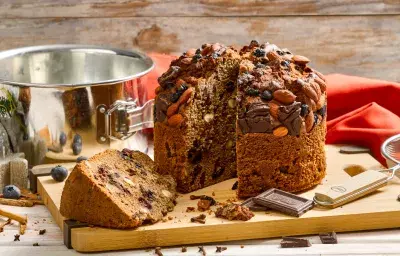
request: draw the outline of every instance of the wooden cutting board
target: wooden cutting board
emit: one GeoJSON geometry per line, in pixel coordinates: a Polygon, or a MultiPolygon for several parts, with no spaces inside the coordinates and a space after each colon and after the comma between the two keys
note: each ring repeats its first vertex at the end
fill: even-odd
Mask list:
{"type": "MultiPolygon", "coordinates": [[[[120,230],[92,227],[72,228],[71,233],[71,244],[74,249],[81,252],[88,252],[166,246],[250,239],[302,235],[333,231],[337,232],[391,228],[400,227],[400,203],[396,200],[400,190],[400,181],[396,176],[388,186],[380,189],[375,193],[343,206],[335,209],[314,208],[299,218],[287,216],[273,211],[263,212],[257,212],[254,218],[247,222],[223,220],[207,214],[206,224],[191,223],[189,218],[201,214],[198,211],[186,214],[186,207],[191,206],[196,207],[197,200],[191,201],[188,194],[178,196],[176,209],[167,215],[174,219],[141,227],[135,230],[120,230]]],[[[336,184],[350,176],[342,170],[346,164],[360,164],[368,168],[379,168],[379,163],[367,153],[357,154],[345,154],[339,153],[339,147],[328,145],[327,150],[328,174],[321,184],[312,190],[301,194],[305,197],[311,199],[316,191],[325,191],[330,184],[336,184]]],[[[50,176],[38,177],[38,190],[59,226],[63,228],[64,218],[59,214],[60,199],[64,183],[55,183],[50,176]]],[[[224,201],[235,196],[235,191],[230,190],[236,179],[232,179],[197,191],[191,194],[201,195],[205,194],[211,196],[214,191],[216,201],[224,201]]]]}

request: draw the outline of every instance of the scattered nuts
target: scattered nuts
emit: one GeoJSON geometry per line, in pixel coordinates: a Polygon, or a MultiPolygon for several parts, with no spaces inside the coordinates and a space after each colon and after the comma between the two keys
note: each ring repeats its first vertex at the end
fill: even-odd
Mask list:
{"type": "Polygon", "coordinates": [[[170,117],[178,112],[179,104],[178,102],[177,102],[173,104],[168,107],[167,112],[167,117],[170,117]]]}
{"type": "Polygon", "coordinates": [[[206,114],[204,115],[204,119],[207,123],[211,122],[214,118],[214,114],[209,113],[211,114],[206,114]]]}
{"type": "Polygon", "coordinates": [[[273,93],[274,100],[275,99],[280,102],[287,105],[291,104],[295,101],[296,97],[291,91],[287,90],[278,90],[273,93]]]}
{"type": "Polygon", "coordinates": [[[288,129],[286,127],[282,126],[275,128],[273,131],[274,136],[281,137],[286,136],[288,133],[288,129]]]}
{"type": "Polygon", "coordinates": [[[270,114],[273,118],[277,119],[278,118],[278,114],[279,106],[276,104],[272,102],[270,102],[268,103],[270,110],[270,114]]]}
{"type": "Polygon", "coordinates": [[[168,119],[168,125],[172,127],[176,127],[180,126],[183,121],[183,116],[180,114],[176,114],[172,116],[168,119]]]}
{"type": "Polygon", "coordinates": [[[310,62],[310,61],[307,57],[299,55],[294,55],[292,58],[293,61],[299,64],[306,64],[310,62]]]}
{"type": "Polygon", "coordinates": [[[228,106],[231,108],[235,108],[236,106],[236,100],[234,99],[229,99],[228,102],[228,106]]]}

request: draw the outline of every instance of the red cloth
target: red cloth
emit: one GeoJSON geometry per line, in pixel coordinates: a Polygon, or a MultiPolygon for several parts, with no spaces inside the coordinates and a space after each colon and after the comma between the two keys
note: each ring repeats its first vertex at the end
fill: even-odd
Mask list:
{"type": "MultiPolygon", "coordinates": [[[[327,80],[328,106],[328,117],[326,143],[331,144],[351,144],[358,145],[370,148],[375,158],[385,165],[386,163],[380,152],[380,147],[384,140],[393,135],[400,133],[400,84],[397,83],[350,76],[338,74],[326,75],[327,80]]],[[[177,57],[161,54],[149,54],[155,62],[156,66],[154,70],[138,83],[147,85],[142,90],[145,95],[144,99],[149,99],[154,98],[154,90],[158,85],[157,78],[168,69],[170,62],[177,57]]]]}
{"type": "Polygon", "coordinates": [[[363,146],[370,148],[374,157],[381,163],[387,165],[380,152],[380,147],[387,138],[393,135],[400,133],[400,84],[392,82],[349,76],[336,74],[327,75],[328,111],[327,135],[326,140],[326,144],[345,143],[363,146]]]}

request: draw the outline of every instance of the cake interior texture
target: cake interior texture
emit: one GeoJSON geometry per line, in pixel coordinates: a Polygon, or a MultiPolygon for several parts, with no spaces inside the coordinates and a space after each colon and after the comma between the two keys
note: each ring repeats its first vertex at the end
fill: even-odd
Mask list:
{"type": "Polygon", "coordinates": [[[249,45],[239,49],[218,44],[204,44],[200,49],[190,49],[172,63],[168,71],[159,78],[160,87],[156,90],[155,115],[155,161],[157,171],[163,174],[170,174],[176,179],[178,192],[190,192],[222,181],[237,176],[239,181],[238,192],[239,197],[254,196],[272,187],[292,192],[302,191],[318,184],[325,175],[326,165],[324,147],[326,128],[326,83],[322,74],[308,66],[309,61],[305,56],[294,55],[289,51],[268,43],[260,44],[254,40],[249,45]]]}
{"type": "Polygon", "coordinates": [[[115,150],[107,150],[77,164],[72,171],[65,183],[61,199],[60,212],[64,217],[86,223],[103,227],[124,229],[137,227],[145,223],[153,223],[159,220],[174,208],[174,203],[176,196],[175,190],[176,184],[172,176],[162,176],[154,171],[154,162],[145,154],[138,151],[125,150],[121,151],[115,150]]]}

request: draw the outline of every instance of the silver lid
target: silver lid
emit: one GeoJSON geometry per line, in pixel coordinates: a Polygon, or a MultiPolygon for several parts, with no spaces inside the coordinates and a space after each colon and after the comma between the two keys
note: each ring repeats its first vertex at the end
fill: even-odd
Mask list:
{"type": "Polygon", "coordinates": [[[131,51],[97,46],[85,45],[45,45],[20,48],[0,52],[0,83],[24,87],[56,88],[61,87],[78,87],[111,84],[127,81],[142,76],[151,71],[154,66],[153,61],[146,55],[138,51],[131,51]]]}

